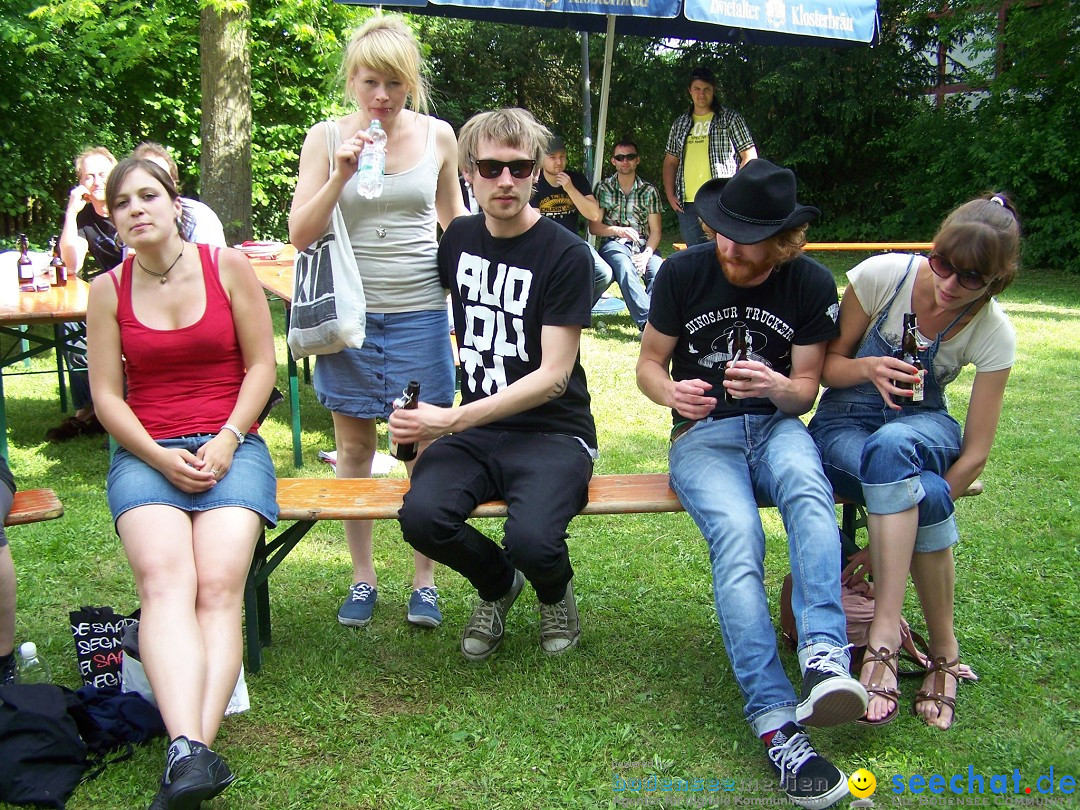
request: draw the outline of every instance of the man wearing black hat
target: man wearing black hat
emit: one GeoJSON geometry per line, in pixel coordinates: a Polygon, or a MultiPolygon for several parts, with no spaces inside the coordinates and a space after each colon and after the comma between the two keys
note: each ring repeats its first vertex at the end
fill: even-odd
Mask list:
{"type": "Polygon", "coordinates": [[[826,343],[838,334],[836,284],[827,269],[801,253],[807,225],[820,212],[797,202],[794,173],[756,158],[730,180],[711,180],[702,186],[694,201],[696,212],[717,235],[714,242],[692,247],[668,259],[655,282],[637,368],[638,385],[649,398],[672,409],[673,425],[669,462],[672,487],[701,530],[709,546],[716,609],[731,666],[746,702],[744,715],[761,739],[791,801],[803,807],[825,808],[848,795],[845,775],[812,748],[803,726],[830,726],[858,719],[865,711],[868,695],[849,673],[845,618],[840,601],[840,542],[831,491],[814,445],[799,416],[810,410],[817,396],[826,343]],[[793,582],[793,606],[798,626],[802,695],[797,697],[779,659],[763,578],[765,539],[757,503],[776,504],[787,530],[793,582]]]}

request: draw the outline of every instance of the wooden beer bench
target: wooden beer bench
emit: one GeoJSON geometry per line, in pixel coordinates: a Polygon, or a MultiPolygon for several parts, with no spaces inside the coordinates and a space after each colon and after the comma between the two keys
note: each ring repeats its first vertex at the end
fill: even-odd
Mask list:
{"type": "Polygon", "coordinates": [[[15,493],[12,508],[4,522],[5,526],[23,525],[60,518],[64,513],[63,505],[51,489],[38,489],[36,490],[20,490],[15,493]]]}
{"type": "MultiPolygon", "coordinates": [[[[315,524],[321,520],[363,520],[396,519],[410,481],[403,478],[294,478],[277,480],[277,497],[280,521],[295,521],[267,543],[265,531],[257,542],[245,589],[245,616],[248,672],[258,672],[262,662],[262,649],[271,643],[270,601],[268,584],[270,575],[315,524]]],[[[683,507],[670,487],[668,473],[649,474],[593,475],[589,487],[589,502],[579,514],[588,515],[681,512],[683,507]]],[[[841,529],[854,539],[856,529],[865,526],[865,510],[849,500],[837,499],[836,503],[842,506],[841,529]]],[[[502,500],[480,504],[470,517],[478,518],[506,518],[506,504],[502,500]]],[[[977,480],[965,495],[981,494],[982,486],[977,480]]]]}

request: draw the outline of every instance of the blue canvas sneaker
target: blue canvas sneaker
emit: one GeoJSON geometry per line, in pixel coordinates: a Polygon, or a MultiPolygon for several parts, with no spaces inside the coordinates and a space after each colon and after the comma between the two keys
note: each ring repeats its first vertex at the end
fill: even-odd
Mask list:
{"type": "Polygon", "coordinates": [[[377,599],[377,589],[365,582],[359,582],[351,586],[347,598],[338,611],[338,622],[347,626],[362,627],[370,622],[377,599]]]}
{"type": "Polygon", "coordinates": [[[802,698],[796,708],[796,721],[803,725],[819,727],[833,726],[857,720],[865,715],[868,698],[866,690],[848,671],[848,647],[837,646],[812,655],[807,659],[802,686],[802,698]]]}
{"type": "Polygon", "coordinates": [[[438,627],[442,621],[442,615],[437,605],[438,595],[437,590],[433,585],[414,590],[411,595],[408,606],[407,621],[414,625],[431,628],[438,627]]]}
{"type": "Polygon", "coordinates": [[[830,762],[815,751],[807,735],[794,722],[788,722],[774,734],[768,754],[774,768],[779,774],[782,786],[789,800],[798,806],[814,810],[823,810],[849,795],[846,776],[830,762]]]}

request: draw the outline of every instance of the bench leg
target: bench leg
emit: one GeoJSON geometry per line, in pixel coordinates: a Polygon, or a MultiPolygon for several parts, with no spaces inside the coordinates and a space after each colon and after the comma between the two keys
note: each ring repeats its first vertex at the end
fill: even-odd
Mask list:
{"type": "Polygon", "coordinates": [[[258,539],[245,585],[244,604],[247,656],[247,668],[250,673],[257,673],[262,667],[263,628],[264,621],[266,626],[266,638],[269,639],[269,602],[266,582],[260,587],[258,583],[258,574],[265,560],[266,548],[264,531],[258,539]],[[260,613],[260,609],[265,609],[265,620],[260,613]]]}

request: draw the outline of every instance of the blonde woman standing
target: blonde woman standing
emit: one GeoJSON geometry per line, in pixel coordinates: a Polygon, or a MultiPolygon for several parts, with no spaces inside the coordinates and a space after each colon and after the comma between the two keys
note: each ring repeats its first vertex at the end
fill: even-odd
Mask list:
{"type": "MultiPolygon", "coordinates": [[[[356,104],[356,111],[336,121],[321,122],[310,129],[301,152],[299,175],[290,215],[290,242],[301,251],[324,234],[335,206],[340,204],[368,301],[364,347],[318,357],[313,382],[320,402],[332,412],[337,450],[337,475],[344,478],[369,477],[376,448],[376,420],[388,418],[394,401],[411,380],[419,380],[425,402],[447,407],[454,401],[454,376],[445,299],[436,264],[436,223],[444,228],[456,217],[466,214],[458,182],[456,138],[450,125],[427,114],[427,93],[418,43],[400,17],[377,15],[355,32],[346,50],[343,67],[347,98],[356,104]],[[386,175],[382,195],[367,200],[358,194],[355,179],[359,155],[370,139],[366,130],[377,119],[386,133],[386,175]],[[328,136],[334,152],[328,154],[328,136]]],[[[362,627],[370,621],[378,594],[370,521],[345,521],[345,531],[353,564],[353,583],[337,617],[342,624],[362,627]]],[[[436,627],[441,621],[433,575],[434,562],[417,553],[407,620],[421,626],[436,627]]]]}

